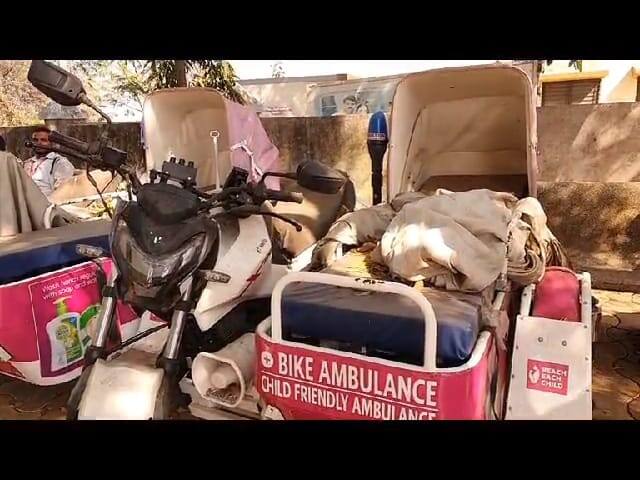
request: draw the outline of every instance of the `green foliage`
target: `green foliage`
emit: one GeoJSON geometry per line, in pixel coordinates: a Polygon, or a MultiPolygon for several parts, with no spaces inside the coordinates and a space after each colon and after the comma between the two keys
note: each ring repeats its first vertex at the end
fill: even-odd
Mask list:
{"type": "Polygon", "coordinates": [[[231,100],[244,105],[245,101],[236,83],[237,78],[232,66],[229,62],[216,60],[202,60],[188,62],[187,64],[192,74],[191,83],[194,86],[214,88],[231,100]]]}
{"type": "Polygon", "coordinates": [[[0,125],[8,127],[37,124],[41,123],[38,115],[41,109],[47,105],[49,100],[30,84],[26,77],[30,65],[30,61],[2,60],[0,64],[0,125]]]}
{"type": "MultiPolygon", "coordinates": [[[[174,88],[180,86],[179,73],[175,60],[153,60],[147,61],[134,60],[122,62],[118,71],[114,76],[115,83],[114,90],[124,98],[136,100],[141,107],[144,96],[155,90],[167,88],[174,88]]],[[[207,87],[216,89],[232,101],[244,104],[244,100],[237,86],[235,73],[229,62],[217,60],[184,60],[188,86],[207,87]]]]}
{"type": "MultiPolygon", "coordinates": [[[[575,68],[579,71],[582,72],[583,66],[583,60],[570,60],[568,64],[569,68],[575,68]]],[[[547,66],[552,64],[555,60],[547,60],[545,61],[547,66]]],[[[544,70],[544,66],[541,62],[542,70],[544,70]]]]}
{"type": "MultiPolygon", "coordinates": [[[[91,96],[101,104],[106,104],[116,107],[129,107],[141,112],[145,96],[156,90],[180,86],[179,71],[176,60],[130,60],[116,61],[94,60],[73,61],[72,69],[86,84],[91,96]]],[[[229,62],[217,60],[184,60],[186,75],[187,85],[214,88],[233,101],[244,104],[245,102],[240,89],[236,82],[237,78],[233,69],[229,62]]]]}
{"type": "Polygon", "coordinates": [[[582,72],[583,65],[583,61],[581,60],[570,60],[569,63],[569,67],[573,67],[577,69],[578,71],[582,72]]]}

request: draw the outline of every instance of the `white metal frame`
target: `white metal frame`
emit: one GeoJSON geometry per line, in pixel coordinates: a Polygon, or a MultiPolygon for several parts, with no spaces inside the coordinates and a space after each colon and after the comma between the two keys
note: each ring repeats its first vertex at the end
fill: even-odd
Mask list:
{"type": "Polygon", "coordinates": [[[50,204],[45,211],[43,220],[45,229],[51,229],[54,215],[54,210],[56,206],[55,204],[50,204]]]}
{"type": "Polygon", "coordinates": [[[592,392],[592,355],[593,327],[591,278],[589,273],[576,274],[580,284],[580,322],[565,322],[531,315],[533,301],[536,285],[532,284],[524,288],[521,298],[520,310],[516,320],[515,343],[511,363],[511,382],[508,393],[506,419],[584,419],[591,418],[592,392]],[[577,386],[572,379],[568,386],[567,397],[559,397],[553,394],[531,391],[527,385],[525,360],[541,356],[539,361],[566,364],[575,374],[570,373],[570,377],[578,380],[577,386]],[[561,348],[555,350],[549,350],[546,344],[563,339],[561,348]]]}

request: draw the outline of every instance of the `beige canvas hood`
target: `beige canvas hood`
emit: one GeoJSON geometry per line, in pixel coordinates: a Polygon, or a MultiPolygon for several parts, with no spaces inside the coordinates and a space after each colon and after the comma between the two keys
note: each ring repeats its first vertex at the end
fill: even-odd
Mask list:
{"type": "MultiPolygon", "coordinates": [[[[253,152],[255,165],[250,174],[250,180],[258,181],[263,171],[280,171],[279,151],[270,141],[256,113],[252,109],[228,100],[215,90],[208,88],[175,88],[155,91],[146,98],[143,109],[142,131],[146,157],[147,170],[161,170],[162,164],[171,155],[193,162],[198,169],[197,182],[201,187],[216,184],[216,178],[212,132],[218,132],[218,157],[221,182],[225,180],[233,165],[250,170],[249,157],[245,150],[236,147],[242,142],[253,152]]],[[[270,178],[267,182],[271,188],[278,188],[279,182],[274,178],[270,178]]]]}
{"type": "Polygon", "coordinates": [[[447,183],[467,183],[472,188],[492,188],[498,185],[521,195],[536,196],[536,113],[530,80],[521,69],[498,64],[484,66],[440,69],[408,75],[398,85],[395,93],[390,120],[390,145],[387,169],[387,196],[392,199],[399,192],[424,190],[442,184],[446,187],[447,183]]]}

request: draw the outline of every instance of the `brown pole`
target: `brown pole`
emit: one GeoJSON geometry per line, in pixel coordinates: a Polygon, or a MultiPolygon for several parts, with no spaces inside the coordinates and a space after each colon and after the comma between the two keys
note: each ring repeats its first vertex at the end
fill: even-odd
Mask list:
{"type": "Polygon", "coordinates": [[[178,85],[180,87],[187,87],[186,70],[186,62],[183,60],[176,60],[176,73],[178,85]]]}

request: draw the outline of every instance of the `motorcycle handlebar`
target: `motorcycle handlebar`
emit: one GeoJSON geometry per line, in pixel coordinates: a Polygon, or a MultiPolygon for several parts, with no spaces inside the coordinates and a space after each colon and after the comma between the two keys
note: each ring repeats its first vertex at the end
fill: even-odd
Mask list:
{"type": "Polygon", "coordinates": [[[239,187],[230,187],[223,190],[213,197],[215,201],[223,201],[232,195],[244,192],[248,193],[261,203],[266,200],[270,200],[288,202],[302,203],[304,198],[303,194],[296,192],[285,192],[268,189],[252,191],[250,185],[239,187]]]}
{"type": "Polygon", "coordinates": [[[86,154],[95,153],[90,151],[93,149],[91,144],[75,138],[60,133],[56,131],[51,131],[49,138],[52,142],[86,155],[86,154]]]}
{"type": "MultiPolygon", "coordinates": [[[[37,148],[39,148],[47,152],[52,152],[61,154],[69,157],[73,157],[91,164],[93,163],[88,155],[83,154],[69,148],[61,145],[56,147],[52,146],[44,146],[38,145],[37,148]]],[[[25,147],[30,148],[36,147],[31,141],[25,141],[25,147]]]]}
{"type": "MultiPolygon", "coordinates": [[[[65,147],[60,145],[58,146],[37,146],[47,152],[54,152],[69,157],[75,158],[85,163],[94,168],[111,171],[115,170],[119,174],[124,178],[128,176],[133,186],[136,190],[140,187],[140,183],[134,171],[132,171],[130,167],[123,165],[118,168],[113,168],[104,164],[100,159],[88,154],[82,154],[70,148],[65,147]]],[[[32,148],[36,146],[30,141],[26,141],[24,145],[28,148],[32,148]]]]}

